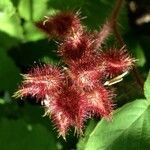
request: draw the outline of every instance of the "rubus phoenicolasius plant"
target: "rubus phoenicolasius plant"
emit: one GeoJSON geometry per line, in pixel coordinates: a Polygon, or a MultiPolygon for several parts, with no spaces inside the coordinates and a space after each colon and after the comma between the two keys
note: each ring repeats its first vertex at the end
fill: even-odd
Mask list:
{"type": "Polygon", "coordinates": [[[110,18],[102,27],[100,31],[95,32],[89,32],[86,27],[82,25],[79,13],[69,12],[61,12],[57,13],[53,16],[47,17],[42,21],[36,23],[36,26],[46,33],[48,36],[53,37],[59,41],[57,53],[62,59],[63,63],[62,67],[48,64],[41,66],[34,67],[31,71],[23,75],[23,80],[22,84],[19,89],[15,94],[16,97],[23,97],[27,96],[36,97],[37,100],[41,102],[45,110],[45,115],[48,115],[53,121],[55,125],[58,130],[59,135],[65,137],[67,132],[70,127],[74,127],[77,134],[81,134],[84,128],[84,124],[87,119],[95,116],[99,117],[103,117],[107,119],[111,119],[114,103],[113,105],[114,92],[110,86],[115,83],[121,81],[124,75],[126,75],[133,66],[134,60],[128,53],[125,46],[118,48],[110,48],[106,50],[103,50],[103,44],[108,36],[109,36],[113,29],[113,23],[110,18]]]}

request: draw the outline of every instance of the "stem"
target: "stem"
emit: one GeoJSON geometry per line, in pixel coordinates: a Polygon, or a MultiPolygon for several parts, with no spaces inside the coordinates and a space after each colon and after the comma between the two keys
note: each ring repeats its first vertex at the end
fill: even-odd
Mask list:
{"type": "Polygon", "coordinates": [[[117,37],[118,43],[121,43],[120,47],[121,45],[121,48],[124,44],[123,40],[119,33],[117,29],[117,25],[116,24],[119,12],[122,2],[122,0],[117,0],[116,4],[112,12],[110,18],[109,16],[108,20],[103,26],[101,30],[97,36],[96,40],[97,40],[96,42],[95,49],[101,48],[102,44],[108,36],[112,31],[113,30],[116,37],[117,37]]]}
{"type": "Polygon", "coordinates": [[[124,41],[118,30],[117,25],[117,21],[119,14],[123,1],[124,0],[117,0],[116,4],[113,10],[109,20],[112,22],[112,26],[114,34],[117,40],[119,45],[122,47],[125,45],[124,42],[124,41]]]}
{"type": "MultiPolygon", "coordinates": [[[[122,48],[125,44],[124,41],[118,30],[117,25],[117,20],[121,6],[122,6],[123,0],[117,0],[116,4],[109,19],[109,20],[112,24],[113,31],[116,38],[118,42],[118,43],[122,48]]],[[[132,71],[132,75],[136,80],[137,84],[143,89],[144,82],[136,67],[134,67],[132,71]]]]}
{"type": "Polygon", "coordinates": [[[110,18],[112,18],[115,22],[117,20],[119,13],[120,10],[123,2],[123,0],[117,0],[116,4],[113,10],[110,18]]]}
{"type": "Polygon", "coordinates": [[[136,80],[138,84],[141,88],[142,89],[143,89],[144,83],[144,81],[138,71],[136,67],[134,67],[132,71],[132,75],[136,80]]]}
{"type": "Polygon", "coordinates": [[[115,36],[117,40],[119,45],[122,47],[125,45],[123,39],[120,34],[117,28],[116,22],[113,27],[113,31],[115,36]]]}

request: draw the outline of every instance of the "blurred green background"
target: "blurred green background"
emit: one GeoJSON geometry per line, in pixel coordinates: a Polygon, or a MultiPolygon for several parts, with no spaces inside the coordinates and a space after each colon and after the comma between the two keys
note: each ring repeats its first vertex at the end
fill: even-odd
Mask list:
{"type": "MultiPolygon", "coordinates": [[[[47,38],[44,34],[35,27],[35,22],[41,20],[44,16],[48,16],[58,11],[65,10],[81,11],[81,16],[86,17],[83,22],[89,30],[98,30],[106,20],[114,6],[116,0],[40,0],[0,0],[0,150],[62,150],[60,149],[67,150],[76,149],[76,145],[78,142],[78,138],[74,136],[72,132],[67,136],[67,141],[65,141],[61,138],[57,138],[57,131],[51,121],[48,117],[42,117],[44,111],[39,104],[29,97],[23,100],[15,100],[12,96],[15,91],[16,91],[22,80],[20,74],[25,73],[32,67],[39,64],[48,63],[57,63],[59,59],[54,52],[57,50],[56,42],[47,38]]],[[[143,22],[139,25],[136,21],[145,14],[150,13],[150,4],[149,0],[138,1],[134,1],[136,5],[132,4],[130,0],[127,0],[121,10],[118,22],[118,27],[131,54],[137,59],[138,59],[137,64],[138,69],[142,77],[145,78],[150,66],[150,22],[143,22]]],[[[129,101],[129,99],[142,97],[142,92],[139,87],[135,88],[135,82],[130,75],[123,84],[122,82],[117,86],[119,90],[117,100],[118,107],[129,101]],[[120,93],[127,93],[125,94],[119,94],[120,93]]],[[[92,129],[97,121],[96,119],[91,122],[87,123],[87,128],[92,129]]],[[[107,47],[112,44],[116,45],[114,38],[110,38],[107,42],[107,47]]],[[[82,142],[78,145],[78,149],[82,149],[82,142]]]]}

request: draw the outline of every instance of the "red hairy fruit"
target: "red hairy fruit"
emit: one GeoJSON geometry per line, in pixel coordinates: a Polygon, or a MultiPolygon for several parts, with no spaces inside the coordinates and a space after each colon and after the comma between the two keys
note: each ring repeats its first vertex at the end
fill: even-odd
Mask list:
{"type": "Polygon", "coordinates": [[[75,32],[74,35],[70,36],[67,36],[62,44],[60,44],[60,46],[58,50],[58,54],[64,58],[64,61],[67,61],[68,63],[72,60],[73,61],[77,61],[82,58],[82,59],[90,55],[91,52],[92,54],[93,39],[92,39],[93,37],[87,33],[79,32],[75,32]]]}
{"type": "Polygon", "coordinates": [[[77,74],[74,74],[75,79],[74,80],[78,87],[82,90],[86,91],[90,91],[99,84],[99,82],[101,78],[101,74],[100,70],[98,70],[94,69],[96,70],[83,71],[77,74]]]}
{"type": "Polygon", "coordinates": [[[56,14],[49,17],[46,17],[46,20],[42,21],[36,23],[36,26],[48,34],[48,35],[58,37],[58,38],[63,37],[69,34],[71,34],[71,35],[75,32],[80,31],[78,30],[82,30],[82,27],[80,23],[79,15],[78,13],[68,12],[60,12],[56,14]]]}
{"type": "Polygon", "coordinates": [[[45,114],[51,117],[58,130],[59,134],[65,138],[65,136],[70,127],[75,127],[75,131],[79,134],[81,134],[84,127],[84,122],[89,118],[95,115],[99,117],[104,117],[110,119],[112,113],[113,107],[112,100],[114,95],[111,89],[108,90],[106,86],[109,86],[122,80],[122,78],[132,67],[134,63],[134,59],[130,57],[125,48],[118,49],[112,48],[107,51],[102,51],[102,45],[112,30],[112,22],[108,22],[102,27],[101,31],[97,32],[87,32],[80,22],[79,14],[71,12],[60,12],[55,15],[48,17],[42,22],[38,22],[36,25],[50,36],[54,36],[61,40],[57,52],[63,59],[64,66],[58,68],[51,65],[47,65],[40,67],[33,68],[28,74],[23,75],[23,82],[21,87],[15,94],[16,97],[21,97],[28,96],[35,97],[41,100],[41,103],[45,109],[45,114]],[[120,75],[115,81],[110,78],[120,75]]]}
{"type": "Polygon", "coordinates": [[[48,114],[53,116],[52,117],[52,118],[55,123],[60,135],[64,137],[65,137],[66,133],[71,126],[75,127],[76,128],[78,133],[80,133],[81,129],[83,128],[83,124],[85,117],[86,113],[86,109],[85,109],[87,101],[85,100],[85,96],[81,93],[74,88],[76,87],[69,87],[65,86],[60,92],[58,97],[54,98],[56,99],[52,101],[50,106],[48,106],[49,108],[47,109],[52,111],[48,114]]]}
{"type": "Polygon", "coordinates": [[[60,70],[56,67],[50,65],[46,65],[42,67],[37,67],[32,69],[28,74],[23,75],[23,80],[24,78],[23,84],[20,88],[20,90],[14,94],[18,97],[23,97],[29,95],[38,99],[45,98],[47,94],[48,95],[52,95],[58,91],[61,87],[63,85],[63,81],[64,79],[63,75],[60,70]]]}
{"type": "Polygon", "coordinates": [[[101,58],[106,65],[106,74],[111,77],[114,76],[118,75],[129,70],[133,67],[135,60],[132,58],[130,56],[125,48],[124,47],[120,49],[111,49],[107,51],[102,53],[101,56],[101,58]]]}
{"type": "Polygon", "coordinates": [[[113,95],[112,91],[108,91],[107,89],[100,85],[96,87],[94,87],[96,88],[91,91],[87,93],[86,94],[88,102],[88,108],[86,108],[90,111],[91,115],[96,114],[97,116],[101,116],[106,118],[110,118],[111,117],[111,113],[113,109],[112,99],[113,95]]]}

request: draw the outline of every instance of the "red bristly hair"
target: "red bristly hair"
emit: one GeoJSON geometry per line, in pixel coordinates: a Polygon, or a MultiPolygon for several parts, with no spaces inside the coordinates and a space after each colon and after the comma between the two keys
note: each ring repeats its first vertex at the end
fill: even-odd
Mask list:
{"type": "Polygon", "coordinates": [[[45,20],[41,22],[37,22],[36,25],[50,36],[59,38],[60,42],[58,50],[58,54],[62,57],[66,67],[59,68],[51,65],[45,65],[47,66],[33,68],[27,75],[23,75],[24,79],[23,83],[18,92],[14,95],[18,97],[23,97],[29,95],[38,99],[41,100],[41,104],[45,107],[46,115],[50,116],[53,120],[58,130],[59,134],[65,138],[66,133],[71,126],[75,127],[78,134],[81,134],[84,127],[84,123],[86,120],[94,115],[104,117],[109,119],[111,116],[113,108],[112,99],[114,95],[112,91],[105,86],[104,82],[105,78],[117,76],[132,68],[134,61],[129,55],[125,49],[125,47],[120,49],[115,48],[111,48],[111,50],[105,51],[102,50],[102,44],[108,36],[112,30],[112,26],[111,22],[107,22],[102,28],[100,32],[88,33],[85,28],[85,27],[81,25],[80,19],[78,13],[68,12],[60,12],[53,16],[49,17],[45,20]]]}

